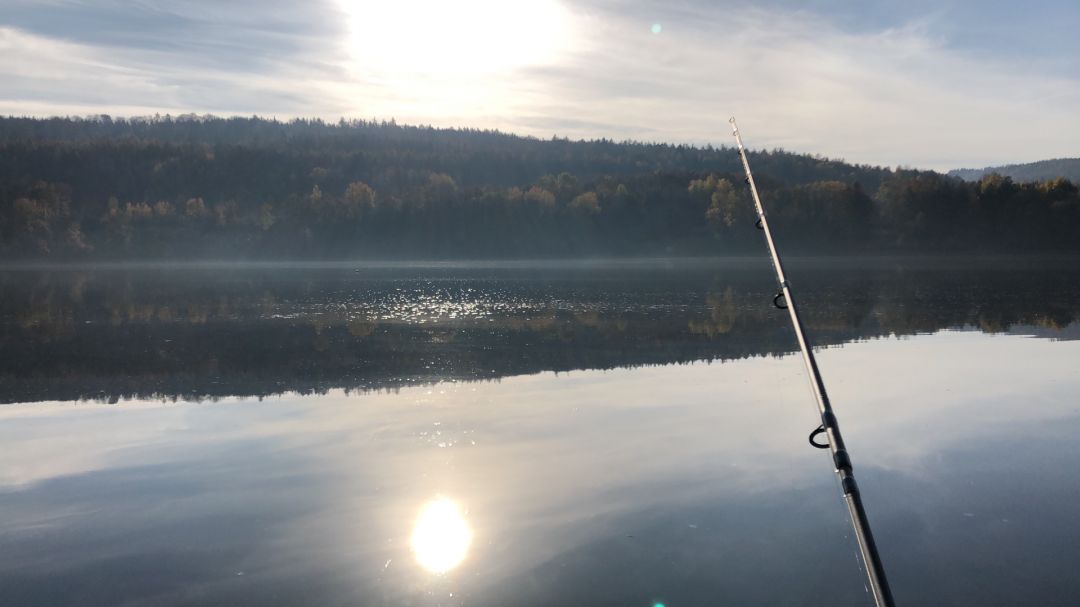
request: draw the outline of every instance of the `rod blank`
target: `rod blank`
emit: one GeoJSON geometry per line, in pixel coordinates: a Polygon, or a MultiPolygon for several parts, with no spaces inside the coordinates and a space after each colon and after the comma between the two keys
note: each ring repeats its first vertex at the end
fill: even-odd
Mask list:
{"type": "Polygon", "coordinates": [[[774,304],[780,308],[779,300],[783,300],[797,338],[821,417],[821,431],[815,431],[811,436],[811,443],[820,446],[812,439],[823,433],[826,438],[842,488],[867,574],[871,592],[878,607],[893,607],[894,603],[885,572],[854,475],[853,468],[811,347],[807,339],[790,285],[788,281],[753,178],[744,145],[734,117],[729,120],[746,176],[745,180],[750,188],[758,218],[756,224],[764,233],[777,279],[781,290],[774,299],[774,304]]]}

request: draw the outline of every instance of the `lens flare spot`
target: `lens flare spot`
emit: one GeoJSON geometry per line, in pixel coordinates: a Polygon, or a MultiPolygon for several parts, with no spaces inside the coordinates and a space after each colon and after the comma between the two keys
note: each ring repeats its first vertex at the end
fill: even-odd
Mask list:
{"type": "Polygon", "coordinates": [[[416,560],[424,569],[437,574],[445,573],[457,567],[464,560],[472,539],[472,532],[459,506],[451,500],[441,497],[427,503],[422,507],[412,532],[410,544],[416,560]]]}
{"type": "MultiPolygon", "coordinates": [[[[651,32],[654,34],[658,34],[662,32],[662,25],[659,23],[654,23],[651,27],[651,32]]],[[[663,607],[662,604],[661,607],[663,607]]]]}

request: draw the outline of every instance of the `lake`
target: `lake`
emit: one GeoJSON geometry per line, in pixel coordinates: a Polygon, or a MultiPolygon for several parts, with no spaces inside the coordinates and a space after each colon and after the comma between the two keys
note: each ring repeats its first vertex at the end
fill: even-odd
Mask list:
{"type": "MultiPolygon", "coordinates": [[[[806,436],[820,422],[785,313],[772,307],[775,282],[765,259],[672,260],[567,263],[110,266],[0,270],[0,605],[163,605],[870,605],[850,524],[828,453],[810,448],[806,436]]],[[[1080,266],[1075,259],[792,259],[787,268],[850,452],[898,605],[1075,605],[1080,599],[1080,400],[1080,266]]]]}

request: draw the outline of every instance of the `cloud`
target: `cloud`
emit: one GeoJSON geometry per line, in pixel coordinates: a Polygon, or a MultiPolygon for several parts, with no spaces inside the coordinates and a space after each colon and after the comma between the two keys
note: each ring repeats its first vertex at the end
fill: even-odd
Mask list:
{"type": "MultiPolygon", "coordinates": [[[[749,145],[823,154],[856,162],[944,169],[1078,155],[1080,86],[1076,59],[1057,57],[1076,43],[1043,43],[1033,33],[997,49],[990,41],[1012,9],[995,3],[985,10],[997,20],[978,19],[978,7],[961,1],[942,8],[870,2],[854,13],[826,0],[802,4],[773,0],[750,8],[702,2],[630,3],[614,0],[563,1],[552,50],[515,66],[504,56],[488,70],[442,62],[424,69],[423,56],[441,52],[455,37],[439,33],[439,48],[418,48],[407,62],[356,42],[354,0],[315,2],[298,8],[281,0],[222,4],[199,0],[182,4],[58,1],[39,3],[15,2],[1,17],[0,112],[14,114],[129,114],[205,112],[246,115],[397,118],[401,122],[492,128],[538,136],[599,137],[687,143],[729,143],[726,117],[737,114],[749,145]],[[985,39],[959,34],[969,26],[988,33],[985,39]]],[[[470,37],[498,27],[522,32],[520,36],[495,35],[500,46],[539,40],[529,26],[504,14],[481,27],[470,21],[470,37]]],[[[1050,32],[1079,18],[1080,10],[1065,7],[1017,16],[1030,26],[1045,24],[1050,32]]],[[[394,45],[398,50],[425,43],[418,38],[394,45]]],[[[477,60],[496,49],[462,55],[477,60]]]]}
{"type": "Polygon", "coordinates": [[[331,6],[317,0],[300,6],[284,0],[239,0],[223,3],[206,0],[189,0],[182,2],[99,0],[90,1],[80,0],[16,2],[3,13],[3,24],[36,35],[72,43],[109,49],[166,51],[170,53],[173,65],[227,65],[235,71],[246,71],[279,60],[326,52],[327,42],[335,45],[344,31],[331,6]]]}
{"type": "Polygon", "coordinates": [[[299,6],[280,0],[221,3],[197,0],[182,3],[56,0],[30,3],[17,1],[0,13],[0,51],[6,59],[0,66],[0,77],[7,82],[0,95],[0,111],[13,114],[79,114],[96,113],[127,114],[209,112],[228,114],[308,114],[318,92],[311,83],[320,79],[341,79],[344,29],[332,6],[315,1],[299,6]]]}
{"type": "MultiPolygon", "coordinates": [[[[939,168],[1054,156],[1077,155],[1074,145],[1080,126],[1074,107],[1080,98],[1080,87],[1075,80],[1026,73],[1005,62],[971,56],[948,48],[925,23],[861,33],[841,30],[819,15],[799,11],[702,9],[665,22],[662,34],[652,35],[643,16],[589,18],[590,44],[581,55],[562,65],[534,71],[528,76],[548,84],[547,115],[570,116],[582,121],[616,123],[620,132],[664,133],[667,140],[698,142],[728,142],[727,115],[739,115],[749,143],[757,148],[777,146],[882,164],[910,164],[939,168]],[[1004,129],[1014,131],[1014,137],[1001,137],[1004,129]]],[[[587,128],[563,134],[594,136],[587,128]]]]}
{"type": "Polygon", "coordinates": [[[234,114],[304,114],[310,105],[309,92],[303,83],[317,73],[318,67],[299,62],[276,65],[263,71],[234,72],[229,65],[191,67],[173,60],[174,53],[157,50],[112,49],[52,39],[9,28],[0,28],[0,52],[6,59],[0,67],[0,78],[6,82],[0,101],[0,112],[19,115],[80,114],[124,114],[183,113],[194,111],[234,114]]]}

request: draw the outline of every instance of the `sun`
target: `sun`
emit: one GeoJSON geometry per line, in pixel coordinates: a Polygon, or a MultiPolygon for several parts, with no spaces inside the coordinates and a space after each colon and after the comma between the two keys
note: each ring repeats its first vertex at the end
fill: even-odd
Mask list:
{"type": "Polygon", "coordinates": [[[485,75],[550,62],[565,48],[569,37],[569,16],[558,0],[339,0],[348,20],[348,47],[354,66],[364,71],[400,76],[405,73],[449,76],[458,75],[485,75]]]}

